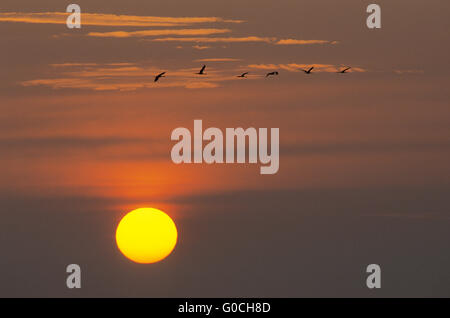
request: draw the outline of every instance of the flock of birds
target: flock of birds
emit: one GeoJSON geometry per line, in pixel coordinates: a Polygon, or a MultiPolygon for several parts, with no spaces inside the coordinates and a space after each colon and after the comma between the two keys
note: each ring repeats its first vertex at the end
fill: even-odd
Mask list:
{"type": "MultiPolygon", "coordinates": [[[[158,82],[160,78],[165,77],[166,72],[163,72],[155,76],[154,81],[154,82],[158,82]]],[[[201,75],[206,75],[205,70],[207,65],[203,65],[199,72],[194,74],[201,75]]],[[[265,77],[280,75],[277,71],[274,71],[266,74],[265,77]]],[[[343,69],[336,73],[345,74],[349,69],[350,71],[351,67],[347,67],[343,69]]],[[[301,70],[307,74],[311,74],[311,73],[314,68],[315,67],[311,67],[307,70],[303,69],[301,70]]],[[[246,77],[249,73],[250,72],[245,72],[240,75],[236,76],[239,78],[246,78],[246,77]]]]}

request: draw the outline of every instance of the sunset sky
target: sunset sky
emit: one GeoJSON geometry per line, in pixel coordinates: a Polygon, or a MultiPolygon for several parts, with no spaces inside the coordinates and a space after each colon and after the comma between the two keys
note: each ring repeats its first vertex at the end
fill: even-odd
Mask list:
{"type": "Polygon", "coordinates": [[[66,3],[54,0],[2,0],[0,7],[0,177],[1,225],[0,296],[70,296],[202,297],[401,296],[450,296],[449,252],[450,232],[450,191],[449,24],[449,1],[375,1],[382,7],[382,29],[368,30],[366,6],[374,1],[332,0],[309,1],[229,0],[75,1],[82,7],[82,29],[67,29],[66,3]],[[193,120],[202,118],[204,127],[280,128],[280,171],[274,175],[260,175],[259,165],[174,165],[170,157],[172,130],[178,127],[193,129],[193,120]],[[179,230],[179,242],[171,255],[160,263],[142,266],[125,259],[114,244],[114,234],[118,221],[127,211],[146,206],[158,208],[171,215],[179,230]],[[383,273],[383,289],[374,292],[365,287],[365,266],[380,263],[383,273]],[[83,274],[83,288],[75,291],[65,288],[65,265],[79,263],[83,274]],[[347,65],[353,67],[347,75],[335,73],[347,65]],[[154,75],[165,71],[167,76],[154,84],[154,75]],[[194,75],[206,63],[206,77],[194,75]],[[279,71],[278,77],[263,78],[269,71],[279,71]],[[300,69],[315,66],[313,74],[307,75],[300,69]],[[246,80],[235,77],[244,72],[250,72],[246,80]]]}

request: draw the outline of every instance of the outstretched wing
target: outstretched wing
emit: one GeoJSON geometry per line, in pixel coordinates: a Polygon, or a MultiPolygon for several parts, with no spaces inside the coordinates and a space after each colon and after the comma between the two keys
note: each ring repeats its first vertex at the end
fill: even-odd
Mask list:
{"type": "Polygon", "coordinates": [[[157,82],[160,78],[161,77],[167,72],[163,72],[161,73],[156,76],[155,77],[154,82],[157,82]]]}
{"type": "Polygon", "coordinates": [[[206,65],[203,65],[203,66],[200,71],[199,73],[203,73],[206,67],[206,65]]]}
{"type": "Polygon", "coordinates": [[[311,67],[308,71],[309,72],[311,72],[314,68],[315,67],[311,67]]]}

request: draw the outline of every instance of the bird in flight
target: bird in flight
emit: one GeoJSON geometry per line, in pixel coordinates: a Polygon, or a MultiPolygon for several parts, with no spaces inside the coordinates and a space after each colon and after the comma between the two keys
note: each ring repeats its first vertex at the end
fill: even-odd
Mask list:
{"type": "Polygon", "coordinates": [[[204,71],[206,67],[206,65],[203,65],[203,66],[199,72],[195,74],[201,75],[205,75],[204,71]]]}
{"type": "Polygon", "coordinates": [[[166,77],[163,75],[167,72],[163,72],[155,76],[154,82],[156,82],[162,77],[166,77]]]}
{"type": "Polygon", "coordinates": [[[352,68],[350,67],[348,67],[340,71],[337,72],[343,74],[345,73],[350,69],[352,68]]]}
{"type": "Polygon", "coordinates": [[[276,71],[268,73],[267,72],[266,77],[273,75],[277,75],[280,74],[276,71]]]}
{"type": "Polygon", "coordinates": [[[246,75],[250,72],[246,72],[244,73],[243,73],[240,75],[236,77],[242,78],[246,78],[246,75]]]}
{"type": "Polygon", "coordinates": [[[311,71],[315,68],[313,67],[312,67],[307,70],[301,69],[307,74],[311,74],[311,71]]]}

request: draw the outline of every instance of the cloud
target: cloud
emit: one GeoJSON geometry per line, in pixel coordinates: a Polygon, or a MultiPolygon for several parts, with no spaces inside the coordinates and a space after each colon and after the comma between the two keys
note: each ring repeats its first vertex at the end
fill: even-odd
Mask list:
{"type": "Polygon", "coordinates": [[[211,48],[210,46],[195,45],[191,47],[195,48],[193,49],[201,50],[205,50],[211,48]]]}
{"type": "Polygon", "coordinates": [[[205,58],[201,59],[198,59],[194,61],[201,62],[232,62],[241,61],[241,59],[229,58],[205,58]]]}
{"type": "Polygon", "coordinates": [[[289,39],[282,39],[276,42],[277,45],[304,45],[323,44],[335,44],[339,43],[337,41],[317,40],[307,40],[289,39]]]}
{"type": "MultiPolygon", "coordinates": [[[[167,17],[145,16],[120,15],[108,14],[86,13],[82,13],[82,24],[85,25],[108,26],[127,26],[138,27],[161,26],[165,27],[172,26],[182,26],[205,23],[242,23],[242,20],[237,20],[225,19],[217,17],[167,17]]],[[[0,14],[0,22],[40,23],[41,24],[66,24],[66,20],[70,13],[60,12],[47,12],[33,13],[11,12],[4,12],[0,14]]]]}
{"type": "Polygon", "coordinates": [[[216,83],[206,82],[189,82],[184,85],[185,88],[193,89],[206,88],[215,88],[220,86],[216,83]]]}
{"type": "Polygon", "coordinates": [[[209,43],[234,43],[257,42],[266,43],[278,45],[295,45],[293,44],[302,45],[327,44],[335,44],[339,42],[333,41],[334,42],[323,40],[306,40],[286,39],[278,40],[277,38],[273,37],[249,36],[244,37],[175,37],[157,38],[148,41],[159,42],[186,42],[209,43]]]}
{"type": "Polygon", "coordinates": [[[231,43],[242,42],[240,43],[247,42],[260,42],[271,43],[275,41],[275,38],[262,37],[254,36],[250,36],[246,37],[211,37],[213,38],[205,37],[175,37],[157,38],[148,41],[159,42],[189,42],[210,43],[231,43]]]}
{"type": "MultiPolygon", "coordinates": [[[[40,78],[24,81],[20,83],[23,87],[46,86],[52,89],[77,89],[99,91],[134,91],[139,89],[179,87],[186,88],[210,88],[219,87],[222,83],[234,80],[236,75],[243,70],[242,65],[236,68],[218,69],[208,66],[207,75],[200,79],[195,74],[199,68],[175,69],[163,69],[152,66],[140,66],[134,63],[125,62],[100,64],[92,63],[67,62],[58,64],[51,64],[55,72],[51,78],[40,78]],[[168,78],[155,84],[153,80],[154,75],[166,70],[168,78]]],[[[275,70],[279,69],[291,72],[301,72],[301,70],[311,66],[315,67],[316,72],[336,73],[343,66],[328,64],[308,64],[290,63],[288,64],[249,64],[246,68],[265,70],[275,70]]],[[[236,62],[242,60],[234,58],[204,58],[195,60],[201,62],[236,62]]],[[[358,72],[364,72],[364,70],[355,66],[352,70],[358,72]]]]}
{"type": "Polygon", "coordinates": [[[98,91],[116,90],[123,91],[127,91],[134,90],[145,87],[145,83],[140,82],[128,83],[107,83],[93,79],[88,78],[64,77],[63,78],[41,79],[31,80],[22,82],[21,84],[26,87],[35,86],[46,86],[50,87],[54,89],[63,89],[67,88],[76,89],[86,89],[98,91]]]}
{"type": "Polygon", "coordinates": [[[198,69],[165,70],[169,73],[170,80],[162,81],[155,84],[153,80],[153,75],[161,72],[161,69],[154,67],[144,67],[136,66],[132,63],[111,63],[107,64],[85,63],[72,63],[67,63],[57,64],[51,65],[60,70],[54,78],[41,78],[20,82],[23,87],[45,86],[55,89],[78,89],[98,91],[134,91],[139,89],[152,88],[166,88],[170,87],[197,88],[208,88],[219,87],[221,82],[230,79],[218,73],[220,72],[210,68],[207,76],[199,80],[194,74],[198,69]]]}
{"type": "MultiPolygon", "coordinates": [[[[340,70],[344,66],[340,65],[324,64],[306,64],[290,63],[288,64],[252,64],[248,65],[248,67],[256,69],[268,70],[281,69],[291,72],[301,72],[303,69],[314,66],[314,72],[321,72],[334,73],[340,70]]],[[[356,67],[352,67],[351,71],[356,72],[365,72],[366,70],[362,68],[356,67]]]]}
{"type": "Polygon", "coordinates": [[[132,31],[128,32],[128,31],[101,32],[91,32],[86,35],[93,37],[110,37],[117,38],[140,37],[154,36],[173,35],[190,35],[188,36],[197,35],[204,35],[221,34],[231,32],[231,30],[227,29],[220,29],[209,28],[205,29],[168,29],[152,30],[132,31]]]}
{"type": "Polygon", "coordinates": [[[200,81],[184,79],[179,78],[178,80],[162,82],[156,85],[152,80],[144,82],[142,81],[132,81],[122,80],[121,82],[107,83],[99,79],[79,78],[66,77],[68,78],[44,79],[31,80],[22,83],[23,86],[47,86],[53,89],[82,89],[96,91],[120,91],[124,92],[129,91],[135,91],[139,89],[150,88],[174,88],[178,87],[190,89],[211,88],[219,87],[220,85],[217,80],[213,81],[200,81]]]}
{"type": "MultiPolygon", "coordinates": [[[[86,35],[92,37],[115,38],[122,38],[158,36],[159,38],[149,40],[156,42],[185,42],[208,43],[237,43],[256,42],[267,43],[277,45],[303,45],[326,44],[334,44],[338,43],[337,41],[317,40],[283,39],[279,39],[275,37],[251,36],[233,37],[205,37],[211,35],[228,33],[232,30],[225,28],[202,28],[190,29],[184,28],[182,29],[167,29],[135,30],[131,31],[121,30],[109,32],[90,32],[86,35]],[[173,34],[180,37],[172,37],[173,34]]],[[[127,27],[172,27],[189,26],[201,24],[222,23],[243,23],[243,20],[225,19],[217,17],[167,17],[145,16],[122,15],[89,13],[82,13],[82,24],[85,25],[127,27]]],[[[0,22],[32,23],[51,24],[65,24],[69,13],[61,12],[43,12],[37,13],[5,12],[0,14],[0,22]]],[[[200,50],[210,48],[206,46],[197,45],[193,47],[200,50]]],[[[70,34],[60,34],[53,36],[56,38],[70,34]]]]}

